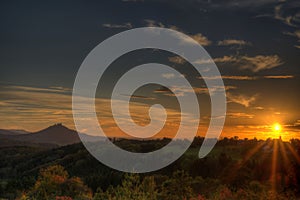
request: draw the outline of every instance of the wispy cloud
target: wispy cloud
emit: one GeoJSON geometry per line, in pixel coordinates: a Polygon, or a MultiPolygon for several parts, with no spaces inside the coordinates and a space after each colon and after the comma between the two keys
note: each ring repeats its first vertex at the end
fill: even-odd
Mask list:
{"type": "Polygon", "coordinates": [[[249,56],[226,56],[219,58],[215,58],[214,60],[215,62],[224,63],[228,62],[231,63],[238,65],[240,69],[248,69],[254,72],[258,72],[263,70],[270,69],[277,67],[283,64],[283,62],[278,55],[259,55],[251,57],[249,56]]]}
{"type": "Polygon", "coordinates": [[[289,35],[295,37],[296,37],[297,41],[299,44],[294,45],[294,47],[299,48],[300,48],[300,30],[297,30],[293,32],[283,32],[284,34],[289,35]]]}
{"type": "MultiPolygon", "coordinates": [[[[74,125],[72,111],[72,98],[71,94],[53,92],[47,88],[41,88],[17,86],[8,86],[0,89],[0,96],[5,98],[0,98],[0,105],[1,109],[0,118],[5,120],[0,121],[0,128],[19,129],[24,129],[32,131],[36,131],[56,123],[60,122],[71,128],[75,128],[74,125]]],[[[119,136],[124,134],[116,125],[113,120],[110,108],[111,99],[97,98],[95,100],[96,110],[99,115],[103,129],[113,136],[115,135],[119,136]]],[[[149,121],[145,115],[148,111],[147,104],[135,102],[130,102],[131,116],[137,124],[147,124],[149,121]]],[[[177,121],[180,122],[180,112],[172,109],[166,109],[170,121],[167,121],[167,127],[161,134],[166,136],[171,133],[176,133],[176,127],[177,121]]],[[[120,107],[116,108],[122,115],[122,109],[127,108],[123,105],[127,102],[120,100],[112,100],[117,101],[116,105],[120,107]]],[[[89,119],[89,113],[85,114],[84,122],[92,129],[94,127],[89,119]]],[[[131,98],[148,99],[153,99],[155,98],[135,95],[131,98]]],[[[160,110],[155,108],[151,111],[156,112],[155,116],[157,116],[156,120],[160,120],[159,115],[160,110]]],[[[85,102],[91,102],[91,101],[85,101],[86,97],[82,97],[82,108],[84,112],[85,102]]],[[[131,120],[129,116],[122,118],[122,122],[126,123],[126,120],[131,120]]],[[[88,133],[92,130],[87,129],[85,130],[79,130],[79,131],[88,133]]],[[[190,117],[187,113],[185,116],[190,117]]]]}
{"type": "MultiPolygon", "coordinates": [[[[170,86],[169,89],[164,87],[161,87],[157,89],[153,92],[158,93],[168,96],[185,96],[189,94],[189,93],[204,94],[209,94],[209,92],[208,88],[204,87],[194,87],[192,88],[184,86],[170,86]],[[170,91],[170,90],[175,92],[174,93],[173,95],[170,91]]],[[[225,91],[227,91],[232,90],[237,88],[236,86],[232,86],[228,85],[224,87],[225,91]]],[[[212,95],[216,92],[220,91],[223,88],[215,87],[213,88],[211,88],[212,95]]]]}
{"type": "Polygon", "coordinates": [[[256,110],[260,110],[260,111],[264,110],[264,107],[260,106],[257,106],[252,109],[256,110]]]}
{"type": "Polygon", "coordinates": [[[155,90],[155,93],[160,93],[167,96],[184,96],[190,93],[193,93],[204,94],[208,93],[208,89],[206,88],[191,88],[184,86],[170,86],[170,90],[167,88],[163,87],[159,88],[160,89],[155,90]],[[169,90],[174,91],[174,94],[170,92],[171,91],[169,90]]]}
{"type": "Polygon", "coordinates": [[[296,9],[299,9],[300,5],[299,3],[296,3],[296,1],[294,1],[278,0],[275,5],[272,13],[266,13],[257,15],[256,18],[265,17],[272,18],[281,22],[291,27],[297,27],[299,26],[300,18],[300,14],[299,12],[295,12],[296,9]]]}
{"type": "Polygon", "coordinates": [[[162,77],[167,79],[171,79],[176,77],[176,75],[172,73],[165,73],[167,74],[162,74],[162,77]]]}
{"type": "Polygon", "coordinates": [[[255,80],[258,78],[254,76],[222,76],[222,79],[235,80],[255,80]]]}
{"type": "Polygon", "coordinates": [[[184,86],[170,86],[169,88],[163,87],[161,87],[157,89],[153,92],[158,93],[168,96],[184,96],[188,94],[189,93],[207,93],[207,88],[191,88],[184,86]],[[175,92],[173,93],[169,92],[171,91],[175,92]]]}
{"type": "Polygon", "coordinates": [[[262,70],[271,69],[279,66],[283,64],[283,63],[279,57],[278,55],[273,55],[267,56],[259,55],[257,56],[251,57],[245,56],[241,57],[241,63],[242,61],[244,65],[241,66],[242,69],[248,69],[254,72],[257,72],[262,70]]]}
{"type": "MultiPolygon", "coordinates": [[[[194,44],[194,40],[196,41],[203,46],[208,46],[212,44],[212,41],[211,41],[205,36],[201,33],[191,34],[189,34],[182,30],[178,27],[173,25],[166,25],[161,22],[157,22],[157,21],[149,19],[143,20],[145,21],[147,26],[150,27],[154,27],[169,28],[177,31],[180,32],[187,34],[190,38],[183,37],[181,39],[180,37],[182,44],[194,44]]],[[[182,35],[178,35],[179,37],[182,35]]]]}
{"type": "Polygon", "coordinates": [[[168,60],[173,63],[178,64],[183,64],[187,62],[181,57],[179,56],[171,56],[173,57],[169,57],[168,60]]]}
{"type": "Polygon", "coordinates": [[[204,79],[204,78],[208,80],[213,80],[222,78],[224,80],[242,80],[240,81],[247,80],[251,80],[268,79],[291,79],[295,77],[296,76],[290,75],[274,75],[258,76],[238,76],[222,75],[224,76],[207,77],[197,77],[200,79],[204,79]]]}
{"type": "Polygon", "coordinates": [[[292,75],[271,75],[269,76],[264,76],[264,78],[269,79],[291,79],[295,77],[292,75]]]}
{"type": "Polygon", "coordinates": [[[8,85],[3,85],[1,86],[0,87],[5,90],[7,90],[8,89],[14,91],[21,91],[36,92],[40,92],[57,93],[69,93],[73,90],[70,88],[62,87],[52,86],[47,88],[31,87],[26,86],[8,85]]]}
{"type": "Polygon", "coordinates": [[[234,103],[239,104],[245,107],[248,107],[256,101],[258,96],[257,94],[253,96],[248,96],[241,94],[236,95],[231,93],[232,92],[229,92],[227,93],[228,103],[234,103]]]}
{"type": "Polygon", "coordinates": [[[111,24],[107,23],[101,25],[104,27],[107,28],[127,28],[128,29],[133,28],[132,24],[128,22],[129,23],[119,24],[111,24]]]}
{"type": "Polygon", "coordinates": [[[156,20],[148,19],[143,20],[146,22],[146,26],[151,27],[158,27],[165,28],[166,27],[163,23],[155,21],[156,20]]]}
{"type": "MultiPolygon", "coordinates": [[[[192,35],[189,36],[194,39],[196,41],[203,46],[208,46],[212,44],[212,43],[207,37],[200,33],[192,35]]],[[[190,43],[188,42],[193,42],[189,40],[185,40],[185,42],[190,43]]]]}
{"type": "Polygon", "coordinates": [[[6,120],[0,123],[1,127],[22,128],[32,130],[36,130],[47,126],[52,123],[63,122],[71,127],[73,123],[72,118],[71,105],[71,93],[69,92],[65,93],[65,89],[61,90],[45,88],[28,87],[20,86],[1,86],[0,95],[2,97],[6,97],[0,99],[0,105],[4,105],[1,109],[0,118],[6,120]]]}
{"type": "Polygon", "coordinates": [[[128,95],[124,94],[124,96],[130,96],[130,98],[134,99],[138,99],[151,100],[155,100],[155,98],[154,97],[139,95],[128,95]]]}
{"type": "Polygon", "coordinates": [[[244,40],[228,39],[220,41],[218,43],[219,46],[226,46],[235,45],[242,46],[251,45],[251,43],[244,40]]]}
{"type": "Polygon", "coordinates": [[[254,118],[255,115],[254,114],[250,114],[242,112],[231,112],[227,113],[227,117],[228,115],[229,117],[234,119],[239,118],[245,118],[250,119],[254,118]]]}
{"type": "Polygon", "coordinates": [[[223,75],[225,76],[220,76],[204,77],[197,77],[200,79],[214,80],[222,78],[222,79],[233,80],[256,80],[259,78],[255,76],[227,76],[223,75]]]}
{"type": "Polygon", "coordinates": [[[222,56],[224,57],[215,58],[213,59],[215,63],[216,62],[222,63],[229,62],[238,62],[239,60],[237,57],[233,56],[222,56]]]}
{"type": "Polygon", "coordinates": [[[274,11],[274,18],[281,21],[287,25],[289,26],[296,27],[298,27],[296,26],[298,25],[294,24],[294,21],[297,16],[287,15],[289,16],[283,16],[283,12],[282,9],[283,4],[275,6],[274,11]]]}
{"type": "Polygon", "coordinates": [[[201,58],[203,59],[199,59],[193,62],[196,64],[201,65],[209,64],[213,62],[213,60],[211,59],[205,59],[201,58]]]}
{"type": "Polygon", "coordinates": [[[293,32],[284,32],[284,34],[288,35],[293,36],[300,40],[300,30],[297,30],[293,32]]]}

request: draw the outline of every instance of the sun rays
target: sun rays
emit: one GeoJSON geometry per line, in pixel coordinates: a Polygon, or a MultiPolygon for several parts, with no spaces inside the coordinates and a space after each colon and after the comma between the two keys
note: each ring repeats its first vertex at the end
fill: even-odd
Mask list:
{"type": "Polygon", "coordinates": [[[272,159],[271,166],[271,171],[270,180],[272,188],[272,191],[276,191],[277,187],[277,168],[278,152],[278,140],[274,140],[273,145],[272,159]]]}
{"type": "Polygon", "coordinates": [[[287,183],[291,177],[291,173],[295,173],[293,171],[293,163],[300,164],[300,159],[298,154],[292,146],[290,142],[285,142],[280,139],[274,139],[272,142],[272,147],[273,145],[272,152],[272,160],[271,165],[270,178],[271,188],[273,192],[277,191],[278,192],[284,191],[287,186],[287,183]]]}
{"type": "Polygon", "coordinates": [[[239,173],[243,171],[244,167],[251,165],[251,163],[256,163],[260,170],[256,171],[260,181],[264,182],[268,182],[270,187],[270,191],[272,194],[281,193],[285,191],[294,180],[295,176],[295,167],[300,166],[300,159],[299,155],[291,141],[289,142],[283,141],[279,138],[280,139],[272,139],[271,138],[265,141],[257,141],[257,143],[250,144],[248,151],[243,154],[242,159],[238,160],[231,168],[230,172],[226,175],[226,179],[233,180],[238,177],[239,173]]]}

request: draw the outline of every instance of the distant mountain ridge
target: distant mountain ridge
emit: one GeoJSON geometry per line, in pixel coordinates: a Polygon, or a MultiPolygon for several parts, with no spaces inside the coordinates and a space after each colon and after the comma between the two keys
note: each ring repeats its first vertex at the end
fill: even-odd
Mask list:
{"type": "Polygon", "coordinates": [[[24,134],[28,134],[29,132],[22,130],[10,130],[0,129],[0,135],[17,135],[24,134]]]}
{"type": "Polygon", "coordinates": [[[0,146],[8,146],[17,145],[17,146],[26,144],[30,146],[30,144],[46,144],[59,146],[63,146],[82,142],[81,141],[78,134],[86,140],[91,142],[102,141],[106,138],[101,137],[86,135],[88,134],[77,133],[77,131],[68,128],[59,123],[51,126],[42,130],[32,133],[20,133],[9,130],[5,130],[1,129],[0,132],[0,146]]]}

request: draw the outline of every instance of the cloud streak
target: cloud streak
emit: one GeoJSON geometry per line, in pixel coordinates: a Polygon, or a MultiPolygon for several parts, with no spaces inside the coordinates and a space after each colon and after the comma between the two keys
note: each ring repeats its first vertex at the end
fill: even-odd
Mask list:
{"type": "Polygon", "coordinates": [[[178,56],[172,56],[174,57],[169,57],[168,60],[173,63],[178,64],[185,64],[186,62],[182,57],[178,56]]]}
{"type": "Polygon", "coordinates": [[[230,116],[228,117],[235,119],[244,118],[249,119],[253,119],[255,115],[254,114],[250,114],[242,112],[230,112],[226,114],[228,115],[226,116],[230,116]]]}
{"type": "MultiPolygon", "coordinates": [[[[201,33],[191,34],[189,34],[182,30],[178,27],[173,25],[166,25],[160,22],[154,21],[156,20],[147,19],[143,21],[145,21],[147,26],[150,27],[156,27],[167,28],[178,31],[184,33],[190,37],[191,38],[181,38],[181,43],[185,45],[189,45],[194,44],[194,40],[200,44],[200,45],[204,46],[208,46],[212,44],[212,41],[211,41],[205,36],[201,33]]],[[[178,35],[179,37],[182,35],[178,35]]]]}
{"type": "Polygon", "coordinates": [[[249,81],[263,79],[292,79],[296,76],[290,75],[275,75],[257,76],[236,76],[222,75],[224,76],[207,77],[197,77],[200,79],[214,80],[222,78],[224,80],[230,80],[245,81],[243,80],[249,81]]]}
{"type": "Polygon", "coordinates": [[[176,78],[176,75],[172,73],[165,73],[167,74],[162,74],[162,77],[167,79],[171,79],[176,78]]]}
{"type": "Polygon", "coordinates": [[[278,55],[257,55],[252,57],[250,56],[226,56],[214,59],[214,62],[219,63],[231,63],[238,66],[241,69],[247,69],[253,72],[258,72],[264,70],[271,69],[279,66],[283,64],[284,63],[280,58],[278,55]]]}
{"type": "MultiPolygon", "coordinates": [[[[176,94],[171,93],[168,88],[162,87],[155,90],[154,93],[162,94],[168,96],[185,96],[191,93],[201,94],[205,94],[208,95],[209,93],[209,92],[208,88],[204,87],[193,87],[192,89],[188,87],[184,86],[170,86],[169,88],[173,90],[175,93],[176,94]]],[[[238,88],[235,86],[225,86],[225,91],[227,91],[232,90],[238,88]]],[[[214,87],[216,88],[211,88],[212,95],[216,92],[220,91],[223,88],[214,87]]]]}
{"type": "Polygon", "coordinates": [[[283,63],[279,57],[278,55],[273,55],[267,56],[260,55],[252,57],[245,56],[241,57],[241,61],[243,65],[240,67],[243,69],[248,69],[254,72],[263,71],[261,70],[271,69],[279,66],[283,64],[283,63]]]}
{"type": "Polygon", "coordinates": [[[277,76],[273,75],[269,75],[271,76],[264,76],[264,78],[269,79],[291,79],[295,77],[292,75],[275,75],[277,76]]]}
{"type": "MultiPolygon", "coordinates": [[[[300,43],[300,30],[296,30],[293,32],[284,32],[284,34],[294,37],[296,37],[298,43],[300,43]]],[[[300,45],[298,44],[294,45],[295,48],[300,48],[300,45]]]]}
{"type": "Polygon", "coordinates": [[[297,15],[293,16],[292,15],[284,16],[283,17],[283,12],[282,10],[283,4],[275,6],[274,11],[274,18],[280,21],[289,26],[293,27],[297,27],[297,25],[293,22],[296,21],[297,21],[297,15]]]}
{"type": "Polygon", "coordinates": [[[245,107],[248,107],[256,101],[258,96],[257,94],[253,96],[248,96],[240,94],[239,95],[235,95],[229,92],[227,93],[228,103],[234,103],[239,104],[245,107]]]}
{"type": "MultiPolygon", "coordinates": [[[[207,37],[200,33],[192,35],[189,36],[203,46],[208,46],[212,44],[212,43],[207,37]]],[[[187,43],[192,42],[191,40],[185,40],[187,43]]]]}
{"type": "Polygon", "coordinates": [[[200,79],[214,80],[222,78],[224,81],[224,79],[229,80],[256,80],[259,78],[255,76],[228,76],[224,75],[224,76],[207,77],[197,77],[200,79]]]}
{"type": "Polygon", "coordinates": [[[228,39],[220,41],[218,43],[219,46],[228,46],[235,45],[242,46],[251,45],[251,43],[249,42],[247,42],[244,40],[228,39]]]}

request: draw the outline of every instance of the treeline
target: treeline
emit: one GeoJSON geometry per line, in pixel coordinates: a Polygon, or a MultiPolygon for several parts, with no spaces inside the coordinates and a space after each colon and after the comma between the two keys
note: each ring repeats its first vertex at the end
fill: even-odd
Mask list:
{"type": "Polygon", "coordinates": [[[136,174],[125,174],[121,184],[115,187],[111,186],[105,191],[100,188],[93,194],[91,189],[86,186],[80,178],[76,177],[70,177],[61,165],[55,165],[41,170],[37,180],[32,188],[26,192],[22,193],[18,200],[41,200],[39,199],[50,200],[54,199],[57,200],[156,200],[160,199],[173,200],[182,200],[186,199],[193,200],[216,199],[214,200],[231,199],[292,199],[296,197],[292,194],[278,194],[267,187],[256,181],[252,181],[246,186],[235,191],[233,191],[227,186],[215,179],[204,179],[200,176],[194,177],[189,176],[185,171],[175,171],[171,177],[156,175],[142,177],[136,174]]]}
{"type": "MultiPolygon", "coordinates": [[[[269,139],[265,141],[253,139],[246,139],[240,140],[236,137],[223,139],[219,141],[211,153],[203,159],[198,159],[197,155],[204,138],[199,137],[194,140],[191,146],[183,156],[168,167],[155,172],[143,174],[125,174],[111,169],[103,165],[93,158],[80,143],[46,151],[30,147],[9,147],[1,149],[0,172],[1,181],[0,196],[5,199],[35,199],[140,199],[242,199],[294,199],[299,198],[300,178],[300,161],[299,157],[300,147],[300,141],[296,139],[286,142],[269,139]],[[42,198],[36,195],[47,195],[42,198]],[[46,188],[54,189],[49,192],[46,188]]],[[[167,139],[144,141],[112,139],[115,144],[130,151],[141,152],[148,152],[166,145],[171,140],[167,139]]]]}

